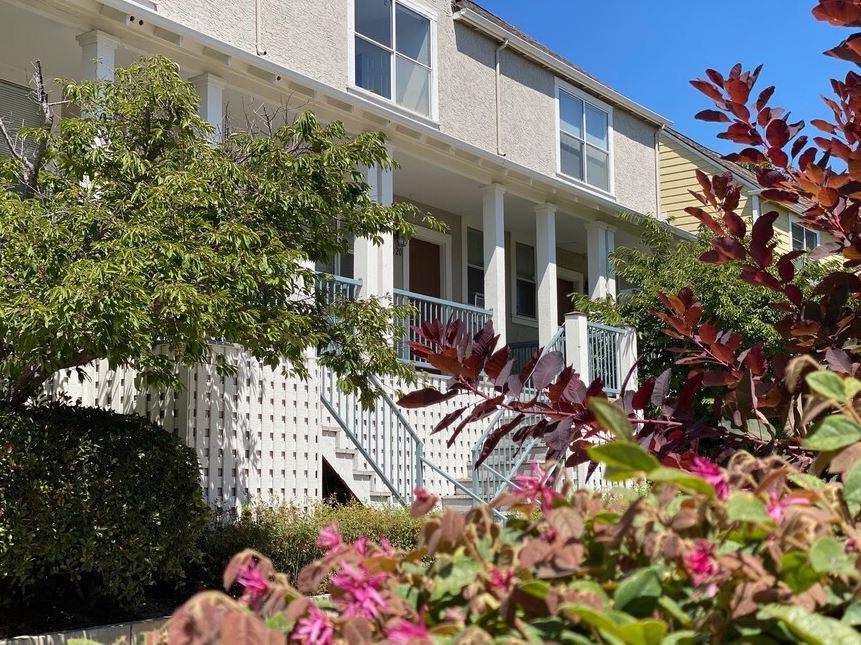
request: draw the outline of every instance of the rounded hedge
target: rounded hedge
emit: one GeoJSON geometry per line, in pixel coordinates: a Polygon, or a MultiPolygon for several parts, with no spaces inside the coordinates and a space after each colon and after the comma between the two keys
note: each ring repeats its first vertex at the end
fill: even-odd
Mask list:
{"type": "Polygon", "coordinates": [[[173,435],[143,418],[90,408],[52,405],[21,410],[0,409],[0,604],[11,606],[45,594],[73,593],[88,601],[98,598],[129,608],[141,600],[146,586],[182,575],[183,565],[195,555],[196,543],[208,524],[208,511],[200,491],[196,454],[173,435]]]}

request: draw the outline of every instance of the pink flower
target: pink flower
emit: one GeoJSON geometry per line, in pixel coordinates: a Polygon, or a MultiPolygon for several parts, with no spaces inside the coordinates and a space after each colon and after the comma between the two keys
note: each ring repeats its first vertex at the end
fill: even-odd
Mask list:
{"type": "Polygon", "coordinates": [[[767,507],[768,516],[775,521],[780,522],[784,516],[784,512],[787,507],[795,505],[800,506],[809,506],[811,501],[806,498],[787,495],[780,498],[776,488],[771,491],[770,501],[767,507]]]}
{"type": "Polygon", "coordinates": [[[722,469],[712,462],[708,460],[698,457],[694,457],[692,466],[689,471],[700,477],[713,486],[718,499],[725,500],[729,497],[729,488],[727,480],[722,469]]]}
{"type": "Polygon", "coordinates": [[[363,617],[369,619],[375,619],[379,614],[379,610],[386,604],[379,591],[385,582],[387,577],[385,573],[370,575],[362,564],[357,569],[346,563],[341,565],[340,573],[330,578],[333,586],[345,592],[342,596],[337,597],[336,600],[346,617],[363,617]]]}
{"type": "Polygon", "coordinates": [[[342,537],[336,525],[331,525],[320,530],[318,538],[316,542],[317,546],[328,551],[338,547],[342,544],[342,537]]]}
{"type": "Polygon", "coordinates": [[[394,553],[394,549],[391,543],[385,536],[380,538],[380,546],[382,550],[385,554],[390,556],[394,553]]]}
{"type": "Polygon", "coordinates": [[[263,597],[268,589],[268,583],[260,574],[255,563],[249,563],[240,567],[237,576],[237,582],[243,587],[244,591],[241,601],[249,605],[253,605],[263,597]]]}
{"type": "MultiPolygon", "coordinates": [[[[700,586],[718,573],[718,567],[714,557],[715,545],[706,540],[702,539],[696,541],[694,549],[684,557],[684,564],[695,585],[700,586]]],[[[713,595],[716,588],[713,583],[709,585],[709,595],[713,595]]]]}
{"type": "Polygon", "coordinates": [[[368,538],[362,536],[357,539],[353,544],[353,546],[360,555],[364,557],[368,556],[369,548],[370,544],[368,538]]]}
{"type": "Polygon", "coordinates": [[[556,539],[557,539],[559,534],[558,530],[554,527],[548,525],[541,533],[541,538],[548,543],[551,544],[555,543],[556,539]]]}
{"type": "Polygon", "coordinates": [[[432,496],[425,488],[421,487],[415,487],[413,491],[414,497],[416,501],[423,503],[431,500],[432,496]]]}
{"type": "Polygon", "coordinates": [[[550,481],[550,474],[544,470],[538,462],[531,462],[531,471],[527,474],[521,473],[513,478],[513,482],[516,487],[516,492],[525,500],[529,502],[537,502],[541,504],[544,511],[549,511],[552,507],[552,501],[561,495],[552,489],[550,481]]]}
{"type": "Polygon", "coordinates": [[[845,548],[847,553],[854,553],[859,552],[859,547],[858,540],[854,537],[849,539],[846,543],[845,548]]]}
{"type": "Polygon", "coordinates": [[[393,643],[406,645],[422,641],[430,641],[430,634],[424,624],[421,614],[418,623],[413,623],[402,619],[395,627],[386,627],[385,634],[389,641],[393,643]]]}
{"type": "Polygon", "coordinates": [[[311,605],[309,611],[309,615],[305,616],[299,621],[293,637],[300,642],[312,645],[330,645],[334,639],[334,632],[332,623],[324,613],[315,606],[311,605]]]}
{"type": "Polygon", "coordinates": [[[511,569],[506,569],[504,572],[495,567],[490,572],[489,586],[493,590],[500,591],[509,594],[513,587],[514,571],[511,569]]]}

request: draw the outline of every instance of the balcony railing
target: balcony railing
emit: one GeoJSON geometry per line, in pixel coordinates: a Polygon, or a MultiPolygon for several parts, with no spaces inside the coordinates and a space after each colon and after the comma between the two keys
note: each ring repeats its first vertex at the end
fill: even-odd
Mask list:
{"type": "Polygon", "coordinates": [[[621,358],[621,343],[627,330],[589,321],[587,325],[588,333],[588,347],[590,380],[601,376],[608,396],[619,396],[621,385],[625,375],[620,374],[621,358]]]}
{"type": "Polygon", "coordinates": [[[332,303],[355,299],[358,295],[359,290],[362,284],[360,279],[349,278],[341,276],[331,276],[322,274],[318,276],[317,287],[327,302],[332,303]]]}
{"type": "Polygon", "coordinates": [[[405,330],[403,340],[400,347],[400,356],[402,360],[411,362],[421,367],[430,367],[426,362],[418,360],[414,357],[408,344],[410,340],[417,341],[421,340],[411,327],[420,327],[423,322],[438,320],[445,324],[450,320],[461,320],[466,326],[468,332],[473,336],[492,316],[492,311],[476,307],[398,289],[394,289],[394,305],[410,305],[416,310],[415,315],[402,321],[402,326],[405,330]]]}

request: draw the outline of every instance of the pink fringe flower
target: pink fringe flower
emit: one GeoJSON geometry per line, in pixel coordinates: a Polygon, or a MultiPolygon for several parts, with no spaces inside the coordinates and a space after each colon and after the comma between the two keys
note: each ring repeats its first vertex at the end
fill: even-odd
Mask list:
{"type": "Polygon", "coordinates": [[[425,488],[421,487],[415,487],[413,491],[414,497],[416,501],[424,503],[431,500],[432,496],[425,488]]]}
{"type": "Polygon", "coordinates": [[[332,525],[321,529],[316,543],[319,548],[329,551],[338,547],[342,544],[342,537],[336,525],[332,525]]]}
{"type": "Polygon", "coordinates": [[[382,573],[371,575],[361,564],[357,569],[348,564],[344,563],[341,567],[340,573],[331,578],[331,584],[346,593],[336,599],[345,617],[363,617],[369,619],[373,619],[379,616],[380,611],[386,604],[379,591],[385,582],[387,575],[382,573]]]}
{"type": "Polygon", "coordinates": [[[729,486],[723,470],[713,462],[699,457],[694,457],[690,472],[700,477],[713,486],[718,499],[723,500],[728,499],[729,493],[729,486]]]}
{"type": "Polygon", "coordinates": [[[513,587],[514,571],[511,569],[507,569],[503,571],[495,567],[490,571],[489,585],[491,589],[506,593],[510,593],[513,587]]]}
{"type": "Polygon", "coordinates": [[[392,643],[400,645],[408,645],[414,643],[426,641],[430,641],[430,635],[424,624],[421,614],[418,623],[413,623],[402,619],[396,626],[385,628],[385,634],[388,640],[392,643]]]}
{"type": "Polygon", "coordinates": [[[779,523],[783,518],[785,509],[791,506],[809,506],[811,501],[806,498],[789,495],[786,495],[781,498],[776,490],[772,490],[769,504],[767,506],[767,511],[770,518],[779,523]]]}
{"type": "MultiPolygon", "coordinates": [[[[719,569],[714,558],[715,545],[704,539],[701,539],[696,542],[693,550],[685,556],[684,561],[685,566],[695,585],[699,586],[707,582],[718,573],[719,569]]],[[[707,586],[707,592],[709,596],[713,596],[717,590],[716,584],[712,582],[707,586]]]]}
{"type": "Polygon", "coordinates": [[[519,474],[513,478],[513,482],[516,487],[516,493],[520,495],[523,499],[529,502],[536,502],[541,504],[544,511],[549,511],[552,507],[552,501],[561,495],[552,489],[550,481],[550,474],[543,470],[540,464],[536,462],[531,462],[531,471],[527,474],[523,473],[519,474]]]}
{"type": "Polygon", "coordinates": [[[258,570],[256,563],[249,563],[239,568],[236,581],[243,587],[244,591],[241,601],[246,604],[253,605],[259,601],[265,594],[268,589],[268,583],[261,575],[258,570]]]}
{"type": "Polygon", "coordinates": [[[332,623],[326,615],[314,605],[310,605],[309,614],[301,619],[298,624],[293,636],[297,641],[311,645],[331,645],[334,640],[334,631],[332,623]]]}

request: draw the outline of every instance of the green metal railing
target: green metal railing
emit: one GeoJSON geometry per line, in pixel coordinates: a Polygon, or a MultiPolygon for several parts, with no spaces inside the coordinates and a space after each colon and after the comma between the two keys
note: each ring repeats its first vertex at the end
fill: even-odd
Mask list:
{"type": "Polygon", "coordinates": [[[323,296],[327,302],[332,303],[356,299],[362,284],[361,279],[348,278],[342,276],[319,274],[317,284],[317,289],[323,296]]]}

